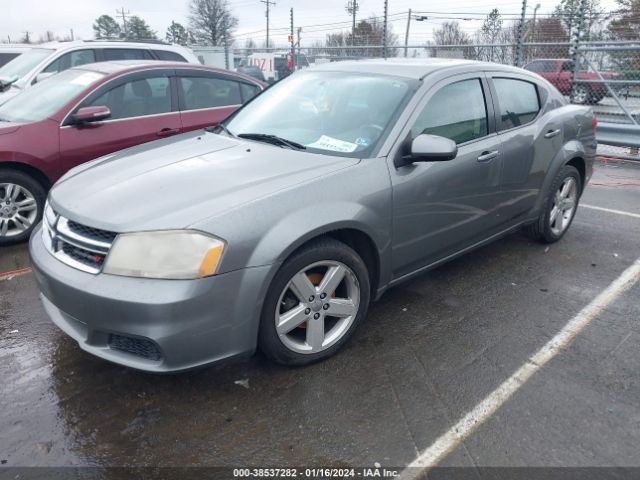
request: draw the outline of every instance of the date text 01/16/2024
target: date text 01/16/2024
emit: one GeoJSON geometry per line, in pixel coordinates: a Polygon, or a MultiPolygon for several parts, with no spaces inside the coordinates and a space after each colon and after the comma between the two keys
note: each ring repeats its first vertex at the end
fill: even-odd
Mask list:
{"type": "Polygon", "coordinates": [[[399,474],[398,470],[392,470],[376,466],[373,468],[362,468],[358,469],[350,468],[306,468],[302,469],[294,468],[242,468],[233,470],[233,478],[303,478],[316,480],[320,480],[338,478],[396,478],[399,474]]]}

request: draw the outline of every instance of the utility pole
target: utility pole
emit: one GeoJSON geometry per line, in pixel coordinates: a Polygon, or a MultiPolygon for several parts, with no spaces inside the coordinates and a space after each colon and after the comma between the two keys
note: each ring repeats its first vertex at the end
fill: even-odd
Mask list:
{"type": "Polygon", "coordinates": [[[383,56],[386,60],[387,56],[387,43],[388,21],[388,0],[384,0],[384,14],[383,37],[383,56]]]}
{"type": "Polygon", "coordinates": [[[75,39],[74,35],[74,31],[72,27],[70,30],[70,37],[71,41],[74,41],[75,39]]]}
{"type": "Polygon", "coordinates": [[[126,17],[129,16],[130,12],[129,10],[125,11],[123,6],[120,10],[116,10],[116,14],[121,16],[122,18],[123,26],[124,38],[126,39],[128,38],[128,34],[127,23],[126,17]]]}
{"type": "Polygon", "coordinates": [[[227,23],[227,15],[224,15],[223,20],[223,24],[224,28],[223,35],[224,53],[225,57],[225,67],[228,71],[230,69],[229,54],[228,32],[227,23]]]}
{"type": "Polygon", "coordinates": [[[271,5],[275,6],[277,4],[276,3],[270,0],[260,0],[261,3],[265,3],[266,7],[266,14],[265,12],[266,20],[266,48],[269,48],[269,33],[270,19],[269,21],[270,7],[271,5]]]}
{"type": "Polygon", "coordinates": [[[356,18],[356,14],[359,9],[358,0],[349,0],[346,7],[346,11],[352,16],[352,46],[355,45],[355,36],[356,18]]]}
{"type": "Polygon", "coordinates": [[[290,36],[289,34],[290,40],[291,52],[290,52],[293,69],[295,72],[296,64],[295,60],[294,39],[294,9],[290,7],[290,36]]]}
{"type": "Polygon", "coordinates": [[[407,58],[408,54],[408,42],[410,29],[410,25],[412,13],[411,9],[408,10],[407,25],[406,29],[405,40],[404,57],[407,58]]]}
{"type": "Polygon", "coordinates": [[[523,51],[524,31],[526,15],[527,0],[522,0],[522,6],[521,17],[520,22],[518,27],[517,42],[516,55],[515,62],[515,66],[521,66],[523,59],[523,51]]]}
{"type": "Polygon", "coordinates": [[[298,48],[298,58],[302,57],[301,56],[301,47],[300,43],[301,41],[301,37],[302,27],[298,27],[297,30],[297,39],[296,44],[298,48]]]}

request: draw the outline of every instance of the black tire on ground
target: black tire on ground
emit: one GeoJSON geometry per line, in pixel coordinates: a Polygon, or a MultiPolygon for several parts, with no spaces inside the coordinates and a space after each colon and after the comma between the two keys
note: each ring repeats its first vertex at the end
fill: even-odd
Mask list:
{"type": "Polygon", "coordinates": [[[564,165],[559,171],[551,184],[541,212],[537,220],[533,223],[525,227],[525,231],[530,238],[543,243],[554,243],[561,239],[570,227],[578,207],[578,203],[582,190],[582,184],[581,177],[578,171],[575,167],[568,165],[564,165]],[[550,216],[554,204],[555,194],[568,177],[574,177],[578,190],[576,204],[569,223],[566,227],[559,235],[553,232],[551,228],[550,216]]]}
{"type": "Polygon", "coordinates": [[[366,316],[370,300],[370,281],[367,267],[359,255],[350,246],[331,238],[319,238],[302,247],[291,255],[282,265],[272,281],[264,302],[261,317],[259,332],[259,347],[266,356],[277,363],[290,366],[300,366],[310,364],[327,358],[333,355],[347,343],[366,316]],[[275,314],[281,294],[293,276],[306,267],[315,263],[324,261],[337,261],[343,263],[353,272],[358,282],[360,298],[359,307],[354,320],[348,329],[338,341],[326,349],[316,353],[301,353],[291,350],[281,341],[275,325],[275,314]]]}
{"type": "MultiPolygon", "coordinates": [[[[44,208],[44,204],[46,199],[46,191],[40,182],[28,174],[11,168],[0,168],[0,185],[5,184],[13,184],[18,185],[29,192],[35,199],[37,207],[37,213],[34,220],[26,230],[16,235],[10,236],[2,235],[0,229],[0,246],[5,246],[26,241],[29,237],[35,227],[41,220],[44,208]]],[[[3,192],[0,190],[0,196],[3,196],[3,192]]]]}

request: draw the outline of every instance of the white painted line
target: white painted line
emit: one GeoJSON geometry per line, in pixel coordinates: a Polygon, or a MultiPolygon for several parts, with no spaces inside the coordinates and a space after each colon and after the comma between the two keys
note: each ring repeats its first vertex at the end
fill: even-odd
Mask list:
{"type": "Polygon", "coordinates": [[[589,209],[601,211],[615,214],[627,216],[635,218],[640,218],[640,214],[619,210],[600,207],[586,204],[579,204],[579,208],[581,207],[589,209]]]}
{"type": "Polygon", "coordinates": [[[584,329],[602,310],[637,282],[640,278],[640,257],[629,267],[600,294],[565,325],[560,332],[547,343],[510,377],[418,456],[400,475],[399,479],[421,478],[427,470],[435,466],[447,455],[457,447],[488,419],[516,392],[527,382],[532,375],[538,371],[570,344],[574,337],[584,329]]]}

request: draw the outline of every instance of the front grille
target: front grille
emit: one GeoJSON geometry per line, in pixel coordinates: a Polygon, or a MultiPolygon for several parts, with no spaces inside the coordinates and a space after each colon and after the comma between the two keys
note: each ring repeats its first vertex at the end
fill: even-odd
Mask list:
{"type": "Polygon", "coordinates": [[[81,224],[57,215],[48,204],[45,208],[43,224],[43,240],[47,249],[53,255],[61,261],[72,267],[95,275],[101,271],[104,261],[118,233],[99,229],[81,224]]]}
{"type": "Polygon", "coordinates": [[[161,354],[157,345],[152,340],[131,337],[115,334],[111,334],[109,337],[109,347],[115,350],[123,351],[130,354],[154,361],[160,360],[161,354]]]}
{"type": "Polygon", "coordinates": [[[91,239],[102,242],[112,243],[115,239],[117,235],[117,233],[99,229],[83,225],[80,224],[71,220],[68,220],[68,226],[70,230],[78,235],[91,239]]]}
{"type": "Polygon", "coordinates": [[[71,244],[62,242],[62,252],[76,261],[81,263],[93,269],[100,269],[104,260],[104,256],[95,254],[71,244]]]}

